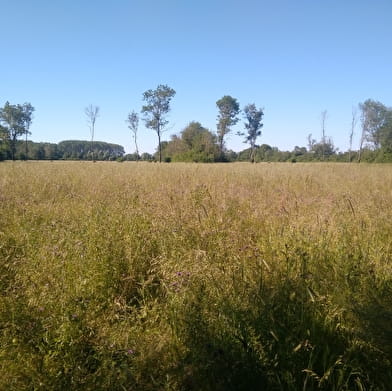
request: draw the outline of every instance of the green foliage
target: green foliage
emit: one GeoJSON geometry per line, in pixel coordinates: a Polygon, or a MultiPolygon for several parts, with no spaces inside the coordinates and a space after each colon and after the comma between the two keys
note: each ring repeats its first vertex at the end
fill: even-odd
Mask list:
{"type": "Polygon", "coordinates": [[[91,150],[92,145],[91,142],[78,140],[69,140],[65,141],[61,141],[58,145],[58,150],[63,159],[82,160],[93,160],[93,152],[95,160],[114,160],[124,155],[124,148],[120,145],[97,141],[94,142],[94,151],[91,150]]]}
{"type": "Polygon", "coordinates": [[[364,142],[367,142],[370,147],[376,152],[373,160],[380,162],[391,161],[392,141],[392,108],[389,108],[380,102],[369,99],[359,105],[361,112],[362,132],[360,150],[358,159],[361,160],[367,159],[362,154],[364,142]]]}
{"type": "Polygon", "coordinates": [[[326,139],[323,141],[317,142],[313,144],[311,148],[310,153],[312,153],[316,159],[317,160],[324,160],[331,156],[335,154],[335,148],[331,139],[326,139]]]}
{"type": "Polygon", "coordinates": [[[152,161],[154,159],[153,155],[150,154],[146,152],[145,152],[141,154],[141,160],[146,161],[152,161]]]}
{"type": "MultiPolygon", "coordinates": [[[[245,138],[245,142],[249,143],[251,148],[251,152],[250,161],[255,163],[255,152],[256,142],[257,138],[261,135],[261,129],[263,125],[261,122],[264,114],[263,109],[257,109],[255,104],[248,104],[243,110],[246,121],[245,126],[246,131],[245,138]]],[[[245,135],[242,132],[241,135],[245,135]]]]}
{"type": "Polygon", "coordinates": [[[172,136],[171,141],[169,142],[162,143],[163,156],[170,157],[172,161],[195,162],[213,162],[218,160],[219,156],[219,150],[216,141],[216,136],[207,129],[203,127],[199,122],[191,122],[181,133],[180,137],[176,136],[172,136]]]}
{"type": "Polygon", "coordinates": [[[141,160],[141,156],[135,153],[131,154],[127,154],[124,156],[124,160],[129,161],[136,161],[141,160]]]}
{"type": "Polygon", "coordinates": [[[392,132],[392,109],[387,107],[383,104],[373,100],[369,99],[360,104],[362,126],[364,139],[373,144],[374,148],[378,148],[385,145],[388,141],[392,132]]]}
{"type": "Polygon", "coordinates": [[[239,104],[236,99],[230,96],[224,96],[216,102],[219,112],[217,119],[218,120],[217,127],[218,142],[220,149],[221,154],[223,157],[224,147],[224,139],[227,134],[231,132],[231,127],[237,123],[239,119],[238,116],[240,109],[239,104]]]}
{"type": "Polygon", "coordinates": [[[166,117],[170,110],[170,103],[176,92],[173,89],[166,85],[160,85],[154,90],[147,90],[143,95],[143,99],[146,103],[141,110],[144,115],[145,126],[150,129],[154,130],[157,133],[158,139],[159,163],[162,161],[161,140],[162,133],[165,129],[168,123],[166,117]]]}
{"type": "Polygon", "coordinates": [[[30,134],[29,130],[32,120],[32,115],[34,111],[34,107],[29,103],[12,105],[7,101],[2,109],[0,109],[0,125],[2,124],[0,131],[2,141],[8,144],[11,154],[12,160],[15,160],[16,156],[16,146],[18,137],[25,135],[27,141],[27,135],[30,134]]]}
{"type": "Polygon", "coordinates": [[[0,125],[0,161],[2,161],[6,159],[8,150],[7,141],[7,131],[5,127],[1,126],[1,123],[0,125]]]}

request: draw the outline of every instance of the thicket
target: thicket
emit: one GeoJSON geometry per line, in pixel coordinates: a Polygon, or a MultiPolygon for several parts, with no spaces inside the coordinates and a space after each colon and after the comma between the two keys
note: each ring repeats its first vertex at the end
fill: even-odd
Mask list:
{"type": "Polygon", "coordinates": [[[16,162],[0,165],[0,389],[9,390],[309,390],[389,390],[392,382],[392,277],[392,209],[392,171],[389,165],[294,164],[162,165],[128,163],[16,162]]]}

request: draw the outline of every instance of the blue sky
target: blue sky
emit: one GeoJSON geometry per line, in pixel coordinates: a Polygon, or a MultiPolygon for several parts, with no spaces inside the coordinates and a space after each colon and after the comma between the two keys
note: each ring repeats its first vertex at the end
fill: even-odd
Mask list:
{"type": "MultiPolygon", "coordinates": [[[[327,110],[326,132],[340,150],[347,150],[352,108],[370,97],[392,106],[391,70],[392,0],[241,0],[148,0],[0,0],[1,19],[0,106],[9,100],[12,104],[30,102],[36,108],[31,139],[35,141],[57,142],[68,139],[91,139],[83,110],[89,104],[100,106],[101,113],[97,121],[95,139],[121,144],[131,153],[134,149],[125,120],[129,111],[141,109],[143,92],[164,83],[177,90],[169,117],[169,129],[164,137],[169,140],[170,134],[178,133],[193,119],[215,132],[217,111],[215,102],[226,94],[235,97],[242,107],[251,102],[265,109],[263,135],[258,141],[290,151],[295,145],[306,146],[309,132],[317,139],[321,137],[321,112],[327,110]]],[[[139,132],[140,151],[153,152],[157,143],[156,134],[141,124],[139,132]]],[[[235,131],[243,129],[240,121],[227,141],[227,147],[238,151],[246,147],[235,131]]],[[[358,124],[354,144],[358,144],[360,129],[358,124]]]]}

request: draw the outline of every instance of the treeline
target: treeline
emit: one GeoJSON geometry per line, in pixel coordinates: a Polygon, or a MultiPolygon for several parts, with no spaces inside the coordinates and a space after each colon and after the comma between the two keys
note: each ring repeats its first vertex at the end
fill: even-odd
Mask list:
{"type": "Polygon", "coordinates": [[[357,150],[353,149],[353,138],[358,118],[356,109],[353,109],[351,127],[348,134],[349,150],[340,153],[326,133],[327,110],[321,113],[322,125],[320,141],[315,139],[309,133],[307,147],[296,145],[292,151],[283,151],[265,144],[257,145],[257,141],[261,134],[264,109],[256,107],[254,103],[248,104],[241,109],[237,100],[230,96],[224,96],[215,103],[218,109],[217,128],[215,132],[203,127],[201,123],[192,120],[179,134],[172,135],[169,141],[162,141],[163,132],[167,130],[168,121],[166,116],[170,110],[170,103],[175,94],[174,90],[165,85],[160,85],[154,90],[148,90],[143,95],[144,104],[141,110],[146,128],[156,132],[158,144],[155,154],[139,153],[137,141],[138,137],[139,114],[134,110],[128,114],[127,121],[135,146],[135,153],[126,155],[123,146],[93,140],[96,120],[99,114],[99,107],[91,105],[85,110],[91,134],[91,141],[67,140],[58,144],[36,143],[28,140],[29,131],[32,120],[33,107],[30,103],[11,105],[8,101],[0,111],[0,160],[15,159],[55,160],[59,159],[88,160],[140,160],[174,162],[229,162],[233,161],[268,162],[340,161],[349,162],[392,162],[392,108],[386,106],[380,102],[369,99],[359,104],[361,125],[360,144],[357,150]],[[236,133],[250,147],[240,152],[234,152],[227,149],[225,141],[228,135],[233,132],[233,128],[240,120],[240,114],[243,120],[242,129],[236,133]],[[23,141],[18,138],[25,137],[23,141]]]}
{"type": "MultiPolygon", "coordinates": [[[[328,140],[323,143],[311,139],[311,144],[306,147],[295,146],[292,151],[283,151],[267,144],[257,145],[238,152],[230,150],[225,150],[222,156],[215,134],[203,127],[197,122],[192,122],[178,135],[171,135],[171,141],[162,141],[162,157],[164,162],[234,162],[238,161],[243,162],[249,161],[260,162],[314,162],[318,161],[341,162],[354,162],[359,160],[359,151],[353,151],[339,152],[334,146],[331,140],[328,140]]],[[[392,155],[386,154],[384,149],[374,149],[367,147],[362,149],[361,158],[363,162],[392,162],[392,155]]],[[[145,155],[140,156],[139,159],[144,160],[159,160],[158,151],[146,159],[145,155]]],[[[137,160],[134,154],[124,156],[124,160],[137,160]]]]}
{"type": "MultiPolygon", "coordinates": [[[[167,162],[202,162],[206,163],[219,162],[244,162],[252,160],[252,152],[254,162],[314,162],[319,161],[342,162],[354,162],[359,160],[359,151],[352,151],[340,152],[334,148],[332,143],[328,142],[324,145],[315,142],[307,147],[296,146],[292,151],[283,151],[267,144],[256,145],[253,152],[251,147],[238,152],[230,150],[225,150],[223,156],[220,151],[216,135],[197,122],[192,122],[178,135],[171,135],[171,141],[162,141],[162,161],[167,162]]],[[[153,154],[147,153],[135,154],[125,154],[124,147],[120,145],[97,141],[92,144],[90,141],[76,140],[68,140],[55,143],[38,142],[17,140],[14,158],[18,160],[76,160],[123,161],[159,161],[159,154],[158,150],[153,154]]],[[[367,147],[362,149],[361,158],[362,162],[392,162],[392,150],[385,146],[377,149],[367,147]]],[[[0,160],[12,159],[11,152],[0,140],[0,160]]]]}
{"type": "MultiPolygon", "coordinates": [[[[123,146],[99,141],[92,143],[88,141],[78,140],[70,140],[62,141],[57,144],[53,143],[26,141],[17,140],[15,144],[14,159],[21,160],[109,160],[115,160],[124,156],[125,152],[123,146]]],[[[5,144],[0,141],[0,160],[12,159],[11,149],[5,144]]]]}

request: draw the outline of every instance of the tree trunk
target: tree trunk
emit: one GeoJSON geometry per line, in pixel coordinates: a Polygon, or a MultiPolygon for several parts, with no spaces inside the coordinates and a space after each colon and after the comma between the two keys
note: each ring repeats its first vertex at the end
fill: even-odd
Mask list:
{"type": "Polygon", "coordinates": [[[250,159],[251,163],[255,163],[255,144],[253,141],[251,144],[251,152],[250,159]]]}
{"type": "Polygon", "coordinates": [[[220,157],[220,161],[224,161],[224,152],[223,148],[224,142],[223,136],[219,136],[218,141],[219,141],[220,157]]]}
{"type": "Polygon", "coordinates": [[[92,160],[95,164],[94,151],[94,129],[95,131],[94,126],[94,124],[92,124],[92,138],[91,142],[92,154],[92,160]]]}
{"type": "Polygon", "coordinates": [[[26,130],[25,148],[25,160],[28,160],[28,149],[27,138],[28,134],[26,130]]]}
{"type": "Polygon", "coordinates": [[[365,131],[363,130],[362,132],[360,144],[358,156],[358,163],[362,162],[361,161],[362,155],[363,144],[365,139],[365,131]]]}
{"type": "Polygon", "coordinates": [[[161,142],[161,137],[160,132],[158,132],[159,148],[159,163],[163,162],[162,161],[162,157],[161,142]]]}
{"type": "Polygon", "coordinates": [[[11,147],[11,151],[12,161],[15,161],[16,145],[16,135],[14,135],[13,137],[12,135],[11,147]]]}
{"type": "Polygon", "coordinates": [[[137,140],[136,134],[134,134],[134,138],[136,151],[136,160],[138,163],[139,159],[139,153],[138,149],[137,140]]]}

